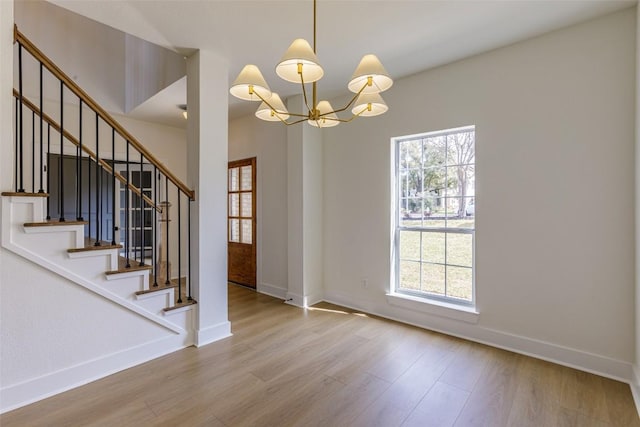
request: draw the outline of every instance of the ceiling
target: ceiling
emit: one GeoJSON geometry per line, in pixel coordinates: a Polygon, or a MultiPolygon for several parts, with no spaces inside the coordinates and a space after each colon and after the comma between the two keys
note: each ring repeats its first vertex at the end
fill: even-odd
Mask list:
{"type": "MultiPolygon", "coordinates": [[[[424,0],[420,1],[390,0],[317,0],[317,55],[326,72],[318,86],[321,99],[346,93],[346,85],[361,57],[368,53],[376,53],[392,77],[396,79],[595,17],[635,5],[637,1],[597,0],[424,0]]],[[[229,85],[246,63],[256,64],[262,71],[271,88],[285,97],[299,92],[297,86],[283,81],[275,73],[275,65],[293,39],[301,37],[312,42],[312,0],[271,1],[267,0],[167,0],[163,1],[125,0],[120,1],[50,0],[55,4],[82,15],[186,55],[197,49],[212,50],[229,61],[229,85]]],[[[186,78],[152,98],[131,113],[134,117],[184,126],[177,105],[186,103],[186,78]]],[[[252,113],[258,105],[238,100],[229,96],[230,119],[252,113]]]]}

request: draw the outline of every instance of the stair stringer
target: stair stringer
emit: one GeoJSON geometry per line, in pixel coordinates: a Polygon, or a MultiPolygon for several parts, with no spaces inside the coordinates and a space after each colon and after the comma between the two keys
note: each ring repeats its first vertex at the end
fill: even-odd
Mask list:
{"type": "MultiPolygon", "coordinates": [[[[6,196],[2,199],[2,225],[0,230],[1,234],[0,238],[2,246],[6,249],[58,275],[67,279],[104,298],[129,310],[134,313],[151,321],[179,335],[183,335],[191,340],[192,332],[167,320],[161,315],[155,314],[136,304],[133,299],[129,300],[118,295],[78,274],[62,265],[63,261],[59,263],[53,262],[41,254],[19,244],[14,237],[18,233],[24,233],[23,224],[31,222],[44,222],[44,197],[6,196]],[[32,205],[23,208],[25,218],[16,218],[12,204],[32,205]]],[[[64,232],[76,232],[75,242],[83,242],[84,238],[83,226],[66,225],[64,232]]],[[[66,253],[67,248],[59,248],[66,253]]],[[[73,258],[67,257],[70,262],[73,258]]],[[[193,315],[192,306],[191,315],[193,315]]]]}

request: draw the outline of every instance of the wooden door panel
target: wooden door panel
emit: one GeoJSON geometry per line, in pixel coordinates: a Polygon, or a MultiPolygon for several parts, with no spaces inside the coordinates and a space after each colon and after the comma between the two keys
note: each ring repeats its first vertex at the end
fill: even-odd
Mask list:
{"type": "Polygon", "coordinates": [[[255,287],[256,273],[256,268],[255,257],[253,256],[252,245],[230,242],[228,244],[228,258],[229,280],[230,281],[253,287],[255,287]]]}
{"type": "Polygon", "coordinates": [[[228,208],[227,212],[228,232],[228,280],[237,283],[256,288],[256,200],[256,158],[252,158],[230,162],[228,168],[228,208]]]}

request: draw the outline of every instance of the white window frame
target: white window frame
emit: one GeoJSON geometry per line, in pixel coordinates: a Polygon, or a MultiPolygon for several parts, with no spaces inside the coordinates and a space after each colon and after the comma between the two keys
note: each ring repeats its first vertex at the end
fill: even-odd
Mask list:
{"type": "MultiPolygon", "coordinates": [[[[392,148],[392,168],[394,172],[392,178],[392,242],[393,264],[391,270],[391,291],[388,295],[388,303],[402,307],[417,309],[420,302],[435,304],[435,313],[433,309],[421,310],[447,317],[457,318],[474,323],[477,322],[476,297],[475,233],[476,229],[475,220],[473,229],[446,227],[412,227],[402,226],[401,219],[401,200],[400,163],[400,143],[405,141],[458,133],[473,130],[475,135],[475,125],[437,131],[391,138],[392,148]],[[472,288],[470,301],[453,297],[399,288],[400,278],[400,231],[434,232],[443,233],[472,234],[472,288]],[[451,310],[466,312],[462,317],[455,313],[451,314],[451,310]]],[[[474,194],[474,209],[477,204],[476,200],[477,194],[474,194]]],[[[444,265],[454,265],[445,263],[444,265]]]]}

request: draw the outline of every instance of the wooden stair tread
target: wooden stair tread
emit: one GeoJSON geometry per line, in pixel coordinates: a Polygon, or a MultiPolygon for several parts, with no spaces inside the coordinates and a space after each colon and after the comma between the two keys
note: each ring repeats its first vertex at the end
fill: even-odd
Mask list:
{"type": "Polygon", "coordinates": [[[26,223],[22,225],[25,227],[39,227],[54,226],[77,225],[84,225],[88,224],[88,221],[81,221],[73,220],[61,221],[53,219],[48,221],[40,222],[36,222],[26,223]]]}
{"type": "Polygon", "coordinates": [[[2,196],[21,197],[49,197],[49,194],[44,192],[40,193],[15,192],[14,192],[2,192],[1,194],[2,196]]]}
{"type": "Polygon", "coordinates": [[[197,301],[192,299],[190,302],[189,300],[185,299],[184,298],[182,303],[177,303],[172,307],[168,307],[163,309],[164,312],[168,312],[185,307],[191,306],[197,304],[197,301]]]}
{"type": "Polygon", "coordinates": [[[177,288],[177,284],[173,284],[169,285],[159,285],[156,287],[152,287],[149,289],[135,292],[135,295],[142,295],[151,293],[165,290],[169,289],[173,289],[177,288]]]}
{"type": "Polygon", "coordinates": [[[129,260],[130,267],[126,267],[126,259],[123,257],[119,257],[118,262],[118,270],[108,271],[104,274],[110,275],[115,274],[125,273],[127,272],[136,271],[151,270],[153,266],[149,265],[141,265],[137,262],[132,259],[129,260]]]}
{"type": "Polygon", "coordinates": [[[80,248],[76,248],[68,249],[67,252],[72,253],[100,250],[111,249],[118,249],[122,248],[122,245],[116,244],[114,245],[110,242],[104,241],[100,241],[100,245],[96,246],[96,239],[89,238],[85,238],[84,247],[80,248]]]}

